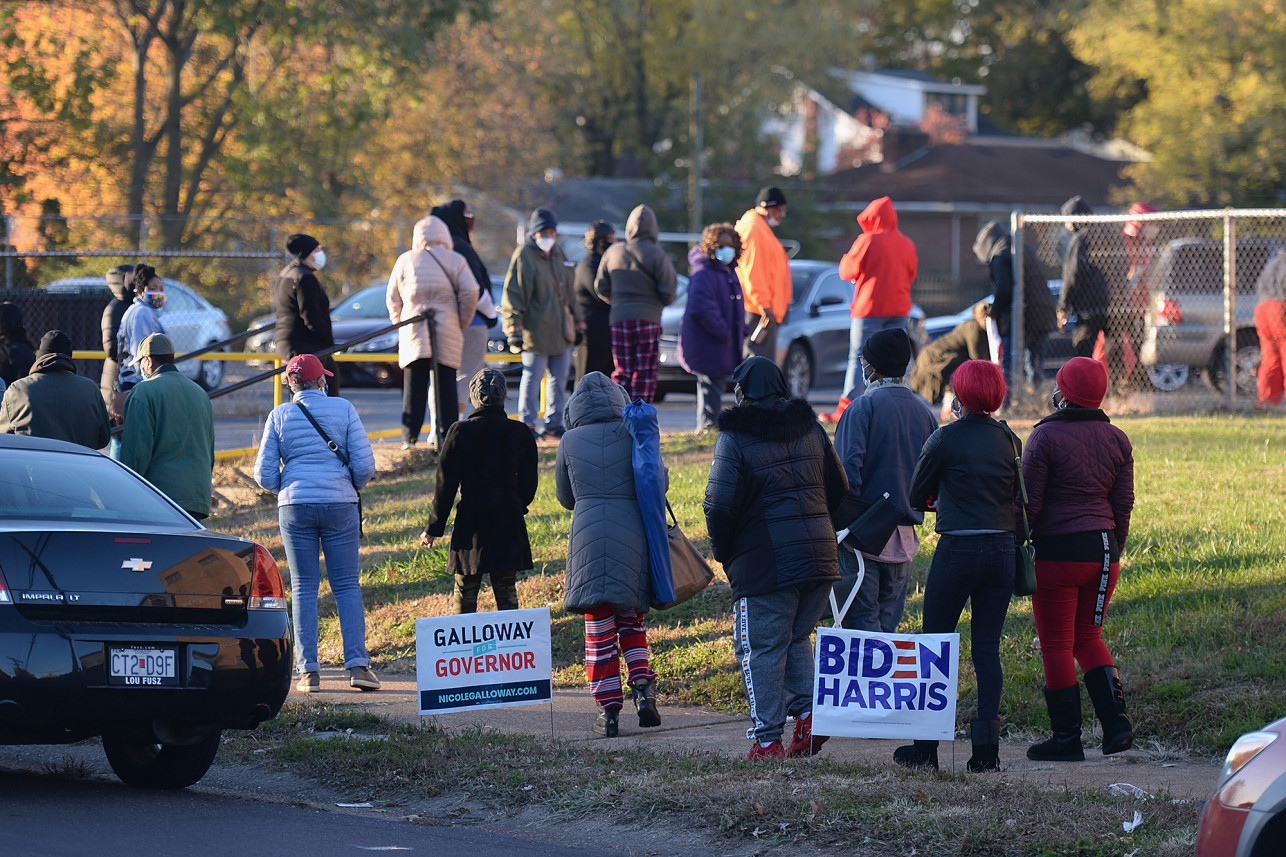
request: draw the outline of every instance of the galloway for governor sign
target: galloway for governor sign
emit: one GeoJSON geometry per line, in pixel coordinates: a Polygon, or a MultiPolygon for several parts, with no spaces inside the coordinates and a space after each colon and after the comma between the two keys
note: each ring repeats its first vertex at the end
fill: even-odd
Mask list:
{"type": "Polygon", "coordinates": [[[416,625],[417,681],[420,701],[419,714],[436,714],[461,710],[501,707],[550,702],[552,697],[550,612],[548,608],[536,608],[418,619],[416,625]]]}
{"type": "Polygon", "coordinates": [[[954,740],[957,696],[959,634],[898,635],[818,627],[817,633],[812,732],[818,735],[878,738],[954,740]]]}

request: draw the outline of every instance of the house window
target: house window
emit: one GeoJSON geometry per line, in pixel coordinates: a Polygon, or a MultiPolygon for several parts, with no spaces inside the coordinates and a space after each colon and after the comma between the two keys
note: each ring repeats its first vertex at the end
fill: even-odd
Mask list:
{"type": "Polygon", "coordinates": [[[926,106],[937,105],[945,114],[962,117],[968,115],[968,96],[958,93],[926,93],[926,106]]]}

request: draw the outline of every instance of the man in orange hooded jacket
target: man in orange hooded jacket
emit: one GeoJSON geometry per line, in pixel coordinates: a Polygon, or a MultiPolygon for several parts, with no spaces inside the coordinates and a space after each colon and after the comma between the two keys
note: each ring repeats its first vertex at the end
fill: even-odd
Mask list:
{"type": "Polygon", "coordinates": [[[885,196],[871,202],[856,219],[863,231],[840,261],[839,273],[842,278],[856,284],[851,309],[850,350],[843,394],[834,413],[821,415],[823,420],[835,423],[851,401],[863,393],[866,386],[860,363],[862,347],[871,336],[882,330],[898,328],[908,329],[911,306],[911,287],[917,273],[918,258],[913,241],[898,231],[897,215],[891,199],[885,196]]]}
{"type": "Polygon", "coordinates": [[[787,205],[784,193],[776,187],[764,187],[759,191],[755,208],[746,212],[734,226],[741,239],[742,251],[735,269],[742,285],[748,331],[753,334],[766,314],[767,324],[758,341],[747,340],[747,356],[764,356],[777,363],[777,328],[784,321],[793,296],[793,290],[788,257],[773,230],[786,215],[787,205]]]}

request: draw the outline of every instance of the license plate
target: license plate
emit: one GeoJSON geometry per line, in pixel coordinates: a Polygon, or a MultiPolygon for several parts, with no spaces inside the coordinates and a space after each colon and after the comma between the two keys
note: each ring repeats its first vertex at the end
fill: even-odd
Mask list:
{"type": "Polygon", "coordinates": [[[175,647],[138,647],[124,648],[108,647],[109,669],[109,684],[136,687],[178,686],[178,680],[176,667],[177,655],[175,647]]]}

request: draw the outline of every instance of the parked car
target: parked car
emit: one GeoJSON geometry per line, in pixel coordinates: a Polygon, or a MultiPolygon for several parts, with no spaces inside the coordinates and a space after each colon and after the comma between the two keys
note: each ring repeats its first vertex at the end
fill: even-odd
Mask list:
{"type": "Polygon", "coordinates": [[[211,532],[126,466],[78,445],[33,437],[0,434],[0,744],[65,744],[100,735],[110,767],[129,785],[147,788],[183,788],[201,779],[213,761],[224,729],[250,729],[276,716],[289,691],[293,662],[285,590],[277,565],[266,547],[239,537],[211,532]]]}
{"type": "MultiPolygon", "coordinates": [[[[803,397],[814,386],[842,384],[847,367],[851,318],[849,309],[853,294],[853,284],[839,277],[837,264],[819,260],[791,259],[793,298],[786,318],[779,331],[777,360],[794,396],[803,397]]],[[[688,280],[681,276],[677,300],[663,311],[657,400],[670,392],[695,392],[695,378],[684,370],[677,360],[678,337],[686,302],[688,280]]],[[[913,306],[910,332],[915,351],[929,340],[924,332],[925,313],[917,306],[913,306]]]]}
{"type": "Polygon", "coordinates": [[[1214,795],[1205,804],[1199,820],[1195,857],[1275,857],[1286,853],[1286,739],[1286,717],[1259,730],[1241,735],[1228,752],[1214,795]]]}
{"type": "MultiPolygon", "coordinates": [[[[191,288],[172,278],[163,278],[167,302],[161,311],[162,321],[179,354],[201,349],[210,344],[228,339],[231,335],[227,318],[224,312],[211,304],[191,288]]],[[[73,277],[56,280],[44,286],[45,292],[65,294],[101,294],[104,307],[114,298],[102,277],[73,277]]],[[[215,389],[221,384],[224,374],[224,360],[191,360],[178,363],[179,371],[202,386],[206,391],[215,389]]]]}
{"type": "MultiPolygon", "coordinates": [[[[1170,241],[1157,255],[1149,273],[1149,309],[1140,357],[1155,385],[1160,376],[1163,383],[1181,386],[1191,370],[1198,370],[1209,385],[1217,391],[1225,391],[1228,368],[1227,340],[1224,331],[1224,244],[1219,239],[1183,238],[1170,241]]],[[[1253,319],[1256,282],[1270,256],[1284,247],[1280,239],[1251,237],[1236,240],[1236,305],[1234,350],[1235,380],[1239,394],[1254,396],[1260,355],[1259,342],[1253,319]]]]}

